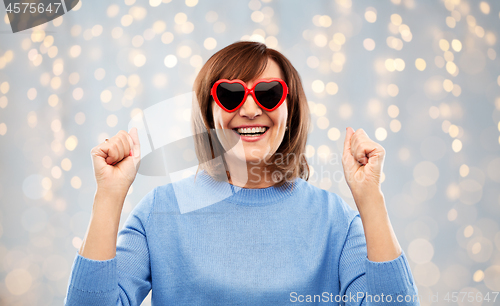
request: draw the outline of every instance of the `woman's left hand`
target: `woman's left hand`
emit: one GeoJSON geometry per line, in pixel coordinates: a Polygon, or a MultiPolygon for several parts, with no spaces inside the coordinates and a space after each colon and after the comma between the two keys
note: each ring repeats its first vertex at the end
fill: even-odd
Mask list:
{"type": "Polygon", "coordinates": [[[345,178],[357,204],[363,200],[382,193],[381,188],[381,177],[385,154],[385,149],[379,144],[370,139],[363,129],[358,129],[356,132],[349,126],[346,131],[346,137],[344,143],[344,148],[342,160],[345,178]]]}

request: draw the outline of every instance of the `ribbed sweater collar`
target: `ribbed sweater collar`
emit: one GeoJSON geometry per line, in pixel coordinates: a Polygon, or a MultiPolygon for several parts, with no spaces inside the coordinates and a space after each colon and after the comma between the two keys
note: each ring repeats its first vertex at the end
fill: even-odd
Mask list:
{"type": "Polygon", "coordinates": [[[203,189],[212,191],[217,194],[227,193],[228,189],[232,191],[232,195],[223,200],[238,204],[252,206],[263,206],[272,204],[283,200],[298,192],[303,186],[305,182],[302,178],[296,178],[292,181],[287,181],[283,186],[279,187],[273,186],[265,188],[260,188],[254,189],[238,187],[223,181],[216,180],[204,171],[199,171],[196,177],[196,185],[199,184],[204,187],[203,189]]]}

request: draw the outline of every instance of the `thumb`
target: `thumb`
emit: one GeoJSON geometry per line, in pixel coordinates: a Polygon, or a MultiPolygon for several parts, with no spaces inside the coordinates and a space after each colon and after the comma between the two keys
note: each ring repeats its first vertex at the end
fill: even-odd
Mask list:
{"type": "Polygon", "coordinates": [[[135,167],[136,165],[137,167],[137,163],[140,161],[141,157],[140,143],[138,133],[138,131],[136,127],[134,127],[130,129],[129,134],[132,141],[132,153],[135,167]]]}
{"type": "Polygon", "coordinates": [[[344,142],[344,154],[348,154],[352,155],[351,152],[351,140],[353,133],[354,135],[354,131],[352,128],[348,127],[346,129],[346,136],[344,142]]]}

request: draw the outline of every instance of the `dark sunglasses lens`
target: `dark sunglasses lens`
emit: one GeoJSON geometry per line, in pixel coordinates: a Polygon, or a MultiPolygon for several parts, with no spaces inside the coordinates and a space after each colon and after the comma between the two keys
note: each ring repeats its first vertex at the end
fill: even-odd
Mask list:
{"type": "Polygon", "coordinates": [[[222,83],[217,86],[216,93],[218,98],[220,102],[226,109],[231,110],[235,109],[243,100],[245,92],[244,85],[237,83],[222,83]]]}
{"type": "Polygon", "coordinates": [[[255,90],[255,94],[257,99],[260,104],[266,108],[271,109],[275,107],[281,99],[283,95],[283,87],[280,82],[276,81],[271,82],[262,82],[256,85],[255,90]]]}

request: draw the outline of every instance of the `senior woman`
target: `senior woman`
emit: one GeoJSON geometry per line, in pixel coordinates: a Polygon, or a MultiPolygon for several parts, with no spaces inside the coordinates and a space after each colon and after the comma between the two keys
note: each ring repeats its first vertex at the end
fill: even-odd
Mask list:
{"type": "Polygon", "coordinates": [[[342,159],[345,177],[359,211],[355,211],[337,194],[320,189],[308,183],[309,167],[304,156],[310,119],[308,106],[299,75],[288,59],[279,52],[257,42],[238,41],[220,50],[207,61],[198,74],[194,86],[198,105],[193,105],[192,125],[196,140],[196,153],[200,162],[198,173],[180,181],[156,187],[143,198],[130,214],[122,230],[118,233],[119,220],[125,196],[136,175],[140,159],[140,146],[137,130],[122,131],[91,150],[97,184],[91,220],[83,243],[73,263],[65,305],[140,305],[151,289],[153,305],[285,305],[303,302],[351,305],[419,305],[416,288],[409,265],[391,226],[380,186],[380,180],[385,152],[381,145],[372,141],[362,129],[347,128],[342,159]],[[209,205],[184,213],[179,209],[179,194],[195,195],[218,200],[209,205]]]}

